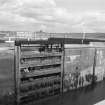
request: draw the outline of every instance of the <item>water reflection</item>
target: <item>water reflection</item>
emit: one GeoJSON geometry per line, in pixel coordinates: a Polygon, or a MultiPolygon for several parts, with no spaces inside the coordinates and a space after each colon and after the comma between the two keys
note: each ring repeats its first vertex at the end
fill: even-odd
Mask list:
{"type": "MultiPolygon", "coordinates": [[[[14,76],[13,78],[14,70],[14,48],[13,44],[5,43],[1,43],[0,46],[0,103],[2,104],[7,101],[11,101],[8,99],[11,98],[14,93],[14,76]],[[5,101],[2,100],[5,99],[5,101]]],[[[13,102],[13,99],[12,100],[13,102]]]]}

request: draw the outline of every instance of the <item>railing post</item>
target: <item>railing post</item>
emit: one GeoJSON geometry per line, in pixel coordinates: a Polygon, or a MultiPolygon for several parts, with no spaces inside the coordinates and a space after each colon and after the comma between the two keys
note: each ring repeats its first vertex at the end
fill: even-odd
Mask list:
{"type": "Polygon", "coordinates": [[[97,49],[95,47],[95,50],[94,55],[95,53],[94,57],[93,70],[93,74],[92,83],[93,85],[96,81],[95,80],[95,73],[96,63],[97,53],[97,49]]]}

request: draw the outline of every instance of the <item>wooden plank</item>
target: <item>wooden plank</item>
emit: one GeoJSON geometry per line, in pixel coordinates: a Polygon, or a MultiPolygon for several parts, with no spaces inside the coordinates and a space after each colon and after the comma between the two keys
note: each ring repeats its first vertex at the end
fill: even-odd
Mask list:
{"type": "Polygon", "coordinates": [[[42,63],[38,63],[34,64],[36,63],[30,64],[22,64],[21,63],[20,68],[25,68],[38,66],[43,66],[52,65],[61,64],[61,61],[57,62],[46,62],[48,63],[44,62],[42,63]]]}
{"type": "Polygon", "coordinates": [[[51,77],[48,77],[35,80],[31,82],[27,82],[23,83],[20,84],[20,87],[26,87],[32,85],[34,85],[40,83],[45,83],[45,81],[48,82],[57,80],[61,80],[61,77],[55,76],[51,77]]]}
{"type": "MultiPolygon", "coordinates": [[[[52,87],[47,87],[43,88],[35,90],[30,91],[23,94],[20,94],[19,98],[21,99],[22,98],[30,95],[31,94],[35,94],[36,92],[40,92],[39,93],[43,91],[49,91],[47,90],[52,89],[52,87]]],[[[56,88],[60,88],[60,85],[55,85],[54,84],[53,89],[56,88]]]]}
{"type": "Polygon", "coordinates": [[[27,78],[31,77],[44,75],[56,73],[60,73],[62,71],[59,69],[57,70],[52,70],[54,71],[51,70],[41,71],[29,73],[26,73],[23,77],[21,74],[21,78],[23,78],[25,75],[25,78],[27,78]]]}
{"type": "Polygon", "coordinates": [[[33,52],[33,54],[28,52],[26,53],[22,53],[21,58],[27,58],[40,57],[44,57],[57,56],[62,56],[62,53],[44,53],[46,52],[42,53],[37,53],[33,52]]]}
{"type": "Polygon", "coordinates": [[[16,75],[15,73],[16,78],[15,76],[16,80],[16,86],[15,84],[16,90],[16,94],[17,98],[16,96],[17,105],[19,105],[20,101],[19,97],[20,93],[20,46],[16,46],[15,49],[15,59],[16,57],[15,61],[16,59],[15,63],[16,61],[15,65],[16,69],[15,68],[16,72],[15,70],[16,75]]]}

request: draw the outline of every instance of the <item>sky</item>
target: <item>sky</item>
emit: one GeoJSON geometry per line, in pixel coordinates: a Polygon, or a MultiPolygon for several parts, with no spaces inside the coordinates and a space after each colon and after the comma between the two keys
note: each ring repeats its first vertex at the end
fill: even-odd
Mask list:
{"type": "Polygon", "coordinates": [[[0,0],[0,30],[2,30],[7,31],[5,30],[12,31],[37,31],[42,30],[46,32],[105,32],[105,0],[0,0]]]}

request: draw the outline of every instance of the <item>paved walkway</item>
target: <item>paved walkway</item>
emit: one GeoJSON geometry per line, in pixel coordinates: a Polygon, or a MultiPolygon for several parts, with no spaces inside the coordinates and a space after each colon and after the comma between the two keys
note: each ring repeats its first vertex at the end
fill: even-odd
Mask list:
{"type": "Polygon", "coordinates": [[[67,93],[64,93],[64,95],[59,97],[55,97],[52,99],[50,99],[39,104],[37,105],[94,105],[99,102],[103,100],[105,100],[105,80],[103,81],[98,83],[93,86],[89,86],[84,88],[78,89],[80,90],[71,91],[67,93]]]}
{"type": "Polygon", "coordinates": [[[105,100],[103,100],[99,102],[93,105],[105,105],[105,100]]]}

